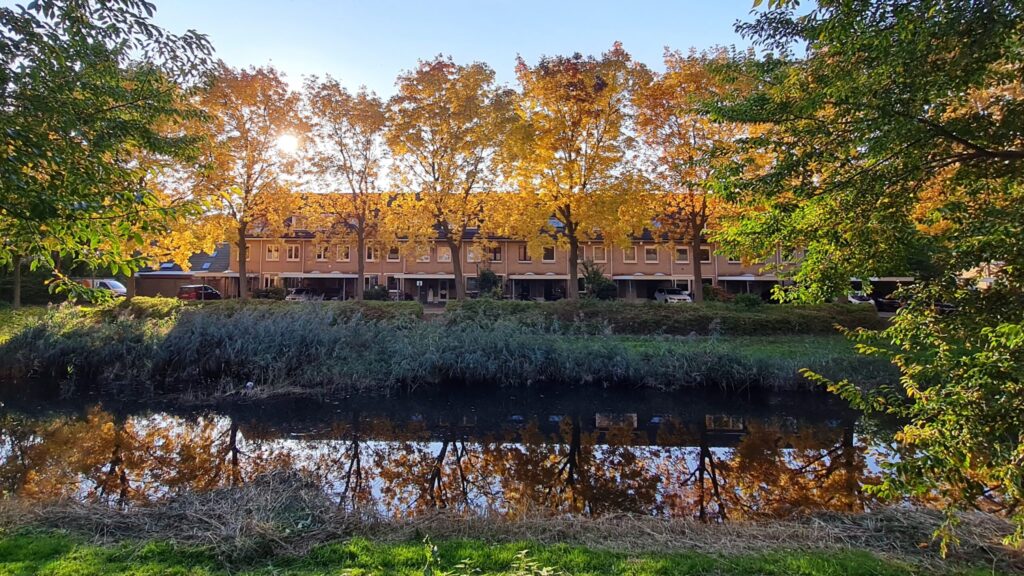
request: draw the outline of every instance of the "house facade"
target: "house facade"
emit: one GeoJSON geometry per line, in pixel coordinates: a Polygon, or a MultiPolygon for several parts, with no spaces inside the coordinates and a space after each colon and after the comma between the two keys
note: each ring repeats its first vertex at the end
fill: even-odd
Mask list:
{"type": "MultiPolygon", "coordinates": [[[[571,267],[567,251],[553,246],[544,248],[540,254],[531,254],[522,240],[492,238],[482,241],[468,237],[461,251],[463,278],[455,278],[451,252],[445,242],[435,241],[424,247],[366,248],[365,287],[384,286],[394,298],[416,300],[430,304],[441,304],[455,296],[455,282],[462,282],[470,295],[478,291],[478,277],[483,269],[490,269],[500,278],[505,297],[518,299],[555,300],[565,296],[571,267]]],[[[641,238],[626,248],[597,242],[581,245],[580,261],[592,261],[616,284],[620,299],[649,299],[657,288],[677,287],[692,292],[698,285],[694,275],[694,258],[701,258],[703,282],[736,293],[765,293],[779,281],[774,275],[761,271],[767,263],[747,263],[716,253],[713,244],[704,245],[699,254],[691,254],[690,249],[641,238]]],[[[310,288],[329,297],[344,299],[352,297],[357,279],[356,244],[322,244],[315,237],[297,235],[281,238],[251,238],[248,243],[246,272],[253,288],[310,288]]],[[[218,278],[233,278],[237,287],[238,269],[237,250],[226,270],[218,274],[218,278]]],[[[770,264],[780,263],[777,256],[770,264]]]]}

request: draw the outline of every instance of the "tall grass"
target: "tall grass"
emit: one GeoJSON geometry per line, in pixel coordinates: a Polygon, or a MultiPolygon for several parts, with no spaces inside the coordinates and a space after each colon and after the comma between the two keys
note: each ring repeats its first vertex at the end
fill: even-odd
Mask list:
{"type": "Polygon", "coordinates": [[[125,395],[180,393],[205,396],[238,392],[340,394],[367,392],[388,393],[396,390],[455,383],[479,386],[577,385],[642,386],[668,390],[696,386],[789,389],[811,385],[799,376],[799,368],[811,368],[835,377],[892,378],[892,373],[876,359],[857,356],[839,336],[802,339],[802,344],[772,345],[773,340],[658,336],[630,337],[574,331],[570,325],[529,323],[516,319],[463,318],[453,323],[420,321],[414,308],[363,307],[306,303],[188,305],[144,302],[145,310],[132,309],[140,304],[120,304],[95,311],[63,305],[27,326],[0,347],[0,373],[16,377],[38,376],[62,379],[73,392],[95,386],[104,392],[125,395]]]}

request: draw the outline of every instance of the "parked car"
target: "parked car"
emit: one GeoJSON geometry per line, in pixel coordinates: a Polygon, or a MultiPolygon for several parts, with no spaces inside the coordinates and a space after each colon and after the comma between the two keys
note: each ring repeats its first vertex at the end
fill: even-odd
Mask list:
{"type": "Polygon", "coordinates": [[[85,287],[101,290],[106,290],[112,292],[117,297],[127,297],[127,288],[120,282],[111,278],[84,278],[75,280],[85,287]]]}
{"type": "Polygon", "coordinates": [[[875,305],[875,301],[870,297],[862,292],[858,291],[856,292],[850,292],[847,296],[849,302],[854,304],[858,304],[875,305]]]}
{"type": "Polygon", "coordinates": [[[322,300],[323,296],[308,288],[295,288],[290,290],[288,294],[285,298],[286,301],[307,301],[322,300]]]}
{"type": "Polygon", "coordinates": [[[184,285],[179,287],[177,297],[183,300],[198,301],[221,300],[222,296],[220,292],[208,285],[184,285]]]}
{"type": "Polygon", "coordinates": [[[654,299],[659,302],[666,303],[688,303],[692,302],[691,297],[683,290],[676,288],[658,288],[654,294],[654,299]]]}
{"type": "Polygon", "coordinates": [[[877,298],[875,301],[877,310],[880,312],[896,312],[903,306],[903,302],[900,300],[889,296],[877,298]]]}

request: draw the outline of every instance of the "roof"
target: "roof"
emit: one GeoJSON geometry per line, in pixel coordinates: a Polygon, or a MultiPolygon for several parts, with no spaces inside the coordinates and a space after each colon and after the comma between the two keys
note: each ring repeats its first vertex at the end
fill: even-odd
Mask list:
{"type": "MultiPolygon", "coordinates": [[[[189,258],[191,272],[224,272],[229,269],[231,256],[231,245],[227,243],[218,243],[213,253],[209,254],[204,252],[195,254],[189,258]]],[[[163,274],[178,273],[177,275],[187,274],[177,262],[162,262],[157,268],[144,268],[138,273],[147,274],[163,274]]]]}

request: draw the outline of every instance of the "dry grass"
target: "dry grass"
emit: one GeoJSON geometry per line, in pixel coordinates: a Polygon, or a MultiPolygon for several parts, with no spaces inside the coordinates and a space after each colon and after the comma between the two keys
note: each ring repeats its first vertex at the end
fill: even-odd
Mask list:
{"type": "Polygon", "coordinates": [[[123,509],[107,505],[63,502],[40,505],[12,499],[0,503],[0,525],[9,530],[29,528],[60,529],[103,543],[154,540],[205,547],[223,559],[237,559],[257,555],[300,555],[321,544],[357,536],[385,543],[417,540],[426,535],[436,539],[473,539],[493,542],[532,541],[542,544],[568,543],[592,548],[634,553],[689,551],[729,555],[781,551],[865,550],[887,558],[938,569],[951,563],[1013,571],[1024,569],[1024,554],[999,543],[1012,527],[1001,519],[978,513],[963,516],[959,533],[960,545],[943,561],[931,536],[943,517],[932,510],[893,508],[855,515],[829,514],[766,522],[706,524],[691,520],[668,520],[643,516],[619,515],[598,518],[538,517],[518,520],[439,513],[398,520],[356,515],[342,511],[316,487],[290,472],[267,475],[240,487],[180,495],[158,504],[123,509]]]}

